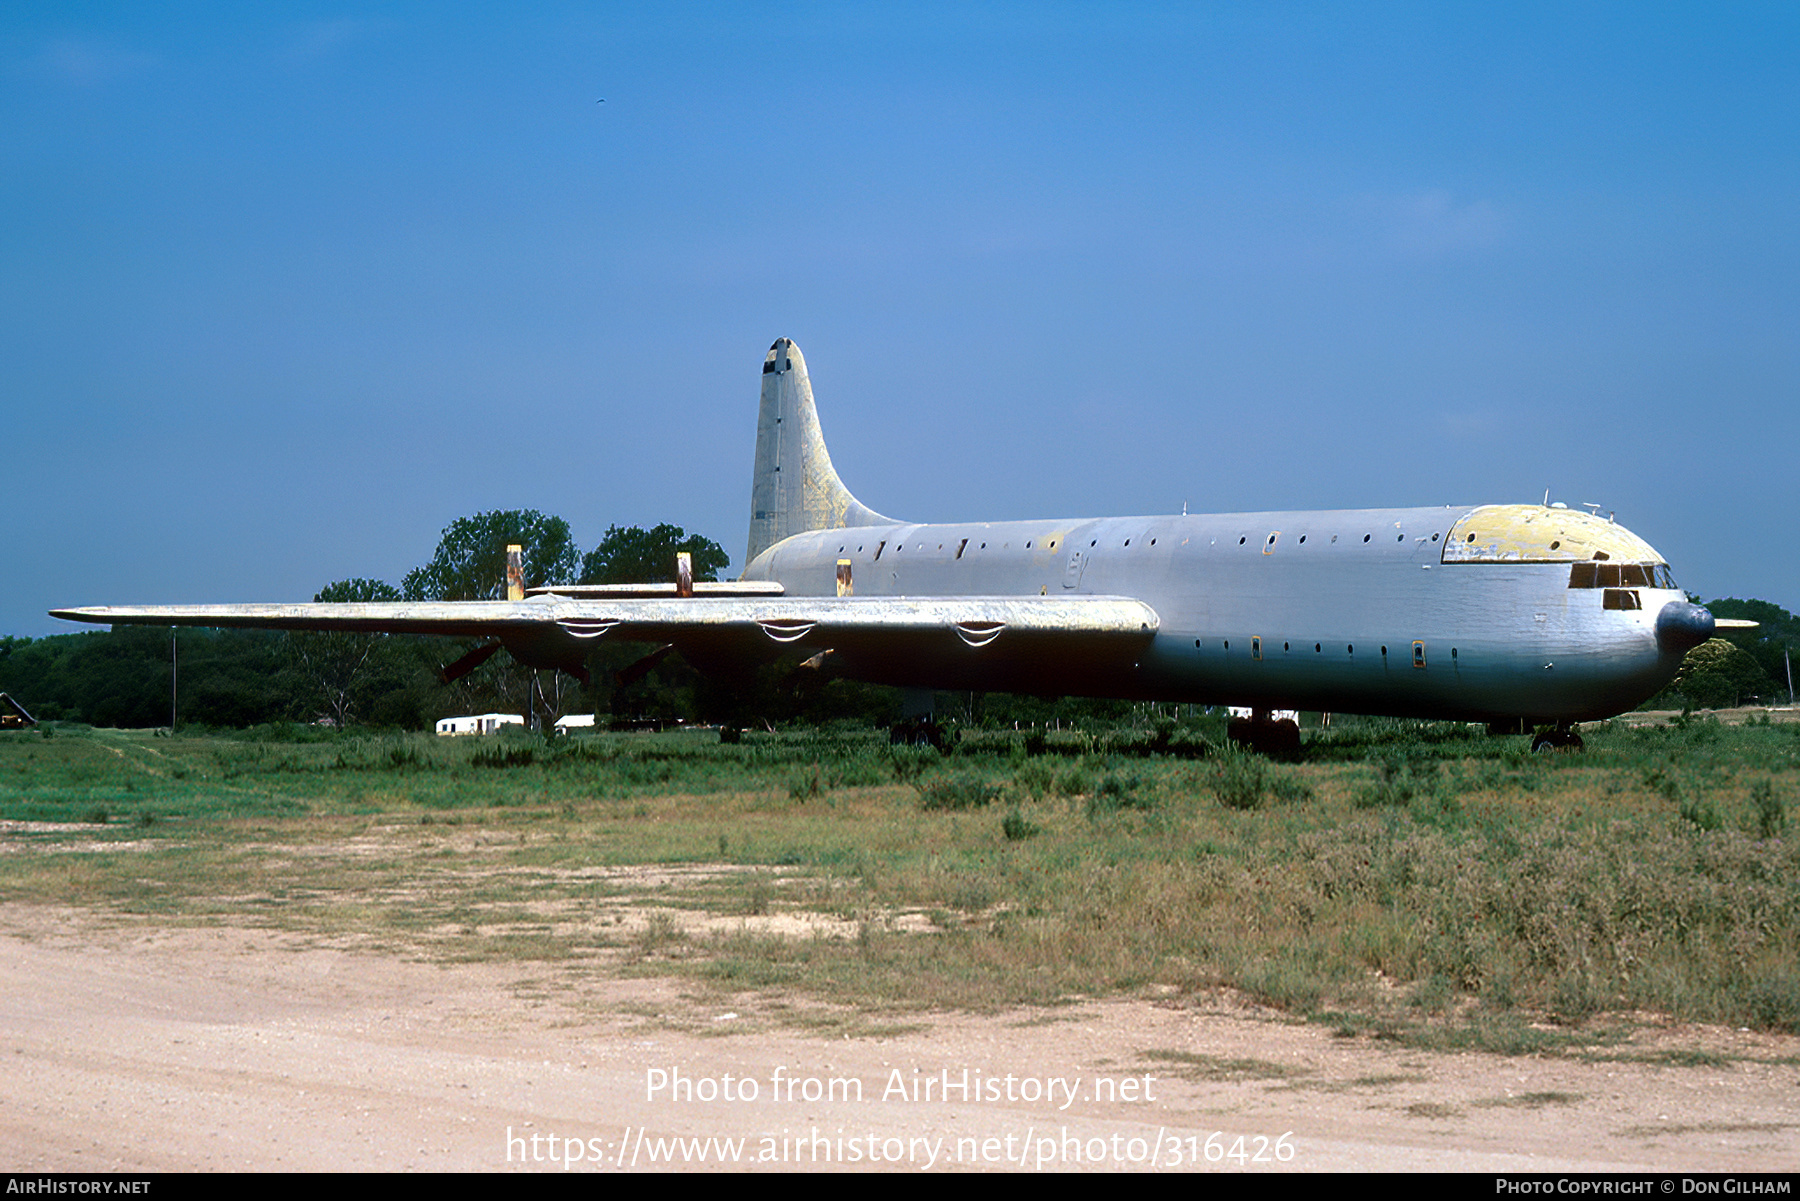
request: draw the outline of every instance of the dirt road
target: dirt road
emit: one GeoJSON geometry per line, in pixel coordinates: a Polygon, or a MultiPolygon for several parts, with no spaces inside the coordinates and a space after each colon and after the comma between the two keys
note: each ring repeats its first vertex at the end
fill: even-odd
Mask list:
{"type": "Polygon", "coordinates": [[[1116,1001],[1002,1016],[942,1015],[849,1039],[770,998],[694,999],[679,982],[501,963],[443,967],[240,928],[162,930],[70,909],[0,905],[0,1154],[9,1170],[116,1171],[197,1170],[706,1170],[848,1168],[919,1171],[1020,1168],[1183,1170],[1794,1170],[1800,1167],[1800,1040],[1691,1029],[1650,1031],[1618,1061],[1425,1054],[1231,1007],[1116,1001]],[[1721,1057],[1690,1067],[1695,1049],[1721,1057]]]}

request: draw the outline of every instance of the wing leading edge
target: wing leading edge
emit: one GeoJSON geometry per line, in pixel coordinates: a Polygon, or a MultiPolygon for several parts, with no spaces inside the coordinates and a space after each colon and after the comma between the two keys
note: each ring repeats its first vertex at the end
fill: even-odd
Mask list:
{"type": "Polygon", "coordinates": [[[87,623],[417,634],[497,638],[527,666],[577,670],[596,640],[672,642],[697,665],[713,670],[752,666],[796,651],[811,655],[828,652],[834,670],[861,680],[926,687],[1075,692],[1086,679],[1131,670],[1157,633],[1160,618],[1150,606],[1128,597],[756,597],[728,596],[595,598],[542,595],[519,601],[263,604],[77,608],[53,611],[52,616],[87,623]]]}

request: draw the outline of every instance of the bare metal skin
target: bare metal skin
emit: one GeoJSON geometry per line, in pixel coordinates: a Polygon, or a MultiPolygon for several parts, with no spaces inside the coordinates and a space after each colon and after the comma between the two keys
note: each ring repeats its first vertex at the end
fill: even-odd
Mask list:
{"type": "Polygon", "coordinates": [[[1678,590],[1663,558],[1637,535],[1600,516],[1532,504],[916,525],[895,521],[864,506],[842,485],[826,450],[803,357],[785,338],[772,345],[763,366],[747,565],[741,580],[677,596],[673,586],[556,588],[508,602],[168,606],[55,610],[53,616],[86,622],[426,633],[497,638],[524,664],[578,671],[595,638],[672,643],[702,669],[729,671],[789,654],[849,677],[916,688],[1000,690],[1467,720],[1565,725],[1628,711],[1667,685],[1685,652],[1713,635],[1715,619],[1678,590]]]}

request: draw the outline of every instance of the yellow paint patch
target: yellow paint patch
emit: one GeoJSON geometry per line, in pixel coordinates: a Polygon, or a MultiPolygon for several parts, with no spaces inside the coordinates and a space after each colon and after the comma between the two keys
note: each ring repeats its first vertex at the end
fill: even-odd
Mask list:
{"type": "Polygon", "coordinates": [[[1457,522],[1451,529],[1442,556],[1443,563],[1570,562],[1600,559],[1631,563],[1663,563],[1662,557],[1646,542],[1615,522],[1584,512],[1533,505],[1494,505],[1478,507],[1457,522]]]}
{"type": "Polygon", "coordinates": [[[1067,537],[1073,527],[1067,526],[1053,529],[1033,540],[1034,551],[1033,558],[1035,564],[1041,565],[1049,563],[1064,548],[1067,537]]]}

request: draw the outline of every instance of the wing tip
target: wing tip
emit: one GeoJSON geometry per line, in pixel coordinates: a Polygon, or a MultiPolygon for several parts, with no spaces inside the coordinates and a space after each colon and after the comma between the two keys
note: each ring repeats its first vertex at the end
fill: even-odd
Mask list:
{"type": "Polygon", "coordinates": [[[70,609],[56,609],[48,611],[48,615],[62,620],[91,622],[98,620],[97,610],[89,608],[72,608],[70,609]]]}

